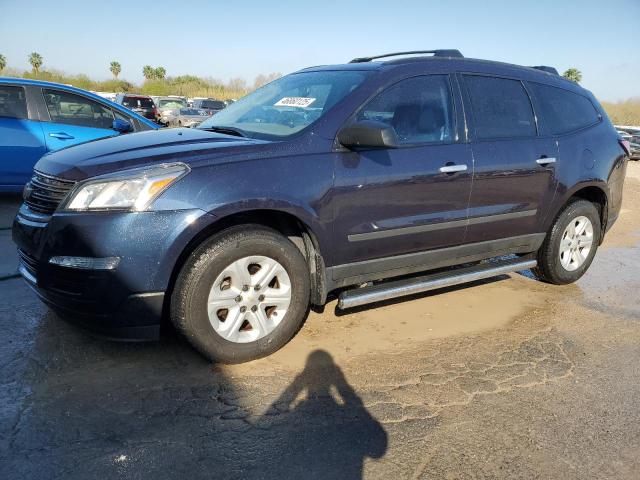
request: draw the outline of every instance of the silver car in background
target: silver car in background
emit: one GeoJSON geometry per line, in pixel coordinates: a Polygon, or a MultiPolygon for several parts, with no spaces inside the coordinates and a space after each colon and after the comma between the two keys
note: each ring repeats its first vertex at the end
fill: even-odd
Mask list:
{"type": "Polygon", "coordinates": [[[190,127],[190,128],[198,126],[202,122],[211,116],[206,110],[194,108],[177,108],[179,109],[167,110],[165,114],[164,114],[167,126],[178,127],[190,127]]]}
{"type": "Polygon", "coordinates": [[[187,99],[183,97],[173,96],[154,96],[152,98],[157,107],[159,118],[159,123],[166,125],[169,125],[168,117],[168,113],[174,110],[188,107],[187,103],[187,99]]]}

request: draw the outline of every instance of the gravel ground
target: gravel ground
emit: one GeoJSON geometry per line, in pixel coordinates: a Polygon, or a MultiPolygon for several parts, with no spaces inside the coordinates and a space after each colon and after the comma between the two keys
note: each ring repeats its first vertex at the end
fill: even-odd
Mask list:
{"type": "MultiPolygon", "coordinates": [[[[118,344],[92,338],[48,312],[19,278],[0,281],[0,478],[76,479],[143,478],[558,478],[637,478],[640,470],[640,278],[640,162],[629,164],[623,211],[587,275],[576,284],[560,287],[542,284],[525,275],[512,275],[350,313],[337,313],[333,302],[320,313],[314,312],[292,343],[271,357],[242,366],[209,365],[174,334],[155,344],[118,344]]],[[[14,259],[8,235],[0,235],[1,267],[10,272],[14,259]]],[[[0,220],[5,224],[12,202],[3,198],[0,220]]]]}

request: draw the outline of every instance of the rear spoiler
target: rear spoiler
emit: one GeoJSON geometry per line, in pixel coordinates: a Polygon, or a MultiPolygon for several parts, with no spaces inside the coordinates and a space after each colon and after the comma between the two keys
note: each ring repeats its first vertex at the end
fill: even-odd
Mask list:
{"type": "Polygon", "coordinates": [[[559,75],[559,73],[556,68],[548,66],[533,66],[529,68],[531,68],[546,72],[547,73],[558,75],[559,75]]]}

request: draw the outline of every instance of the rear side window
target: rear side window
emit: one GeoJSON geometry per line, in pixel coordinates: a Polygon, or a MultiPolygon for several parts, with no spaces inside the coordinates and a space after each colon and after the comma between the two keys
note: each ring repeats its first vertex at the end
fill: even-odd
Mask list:
{"type": "Polygon", "coordinates": [[[124,97],[122,105],[128,108],[142,108],[149,109],[155,106],[151,98],[139,97],[124,97]]]}
{"type": "Polygon", "coordinates": [[[595,124],[600,120],[599,113],[589,99],[581,95],[563,89],[536,83],[530,83],[529,85],[537,102],[545,129],[550,133],[556,135],[571,132],[595,124]]]}
{"type": "Polygon", "coordinates": [[[501,78],[471,75],[464,75],[466,85],[469,92],[475,125],[476,137],[480,139],[488,139],[522,137],[536,136],[536,127],[531,103],[528,95],[520,81],[501,78]]]}
{"type": "Polygon", "coordinates": [[[111,129],[114,118],[113,112],[108,108],[97,102],[79,95],[57,90],[49,89],[43,89],[43,93],[46,105],[52,122],[85,127],[107,129],[111,129]]]}
{"type": "Polygon", "coordinates": [[[447,75],[431,75],[410,78],[401,81],[388,88],[374,98],[358,113],[357,120],[373,120],[386,123],[394,128],[401,143],[409,144],[416,143],[446,143],[452,141],[454,133],[452,100],[448,79],[447,75]]]}
{"type": "Polygon", "coordinates": [[[27,112],[27,107],[24,88],[20,87],[0,85],[0,117],[6,117],[20,119],[25,119],[28,117],[27,112]]]}
{"type": "Polygon", "coordinates": [[[203,100],[201,103],[200,107],[202,108],[211,109],[221,109],[225,108],[226,105],[221,101],[207,100],[203,100]]]}

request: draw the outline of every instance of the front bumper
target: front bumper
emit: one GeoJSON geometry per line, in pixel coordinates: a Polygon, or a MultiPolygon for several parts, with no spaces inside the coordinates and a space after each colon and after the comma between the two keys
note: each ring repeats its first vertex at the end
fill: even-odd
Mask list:
{"type": "Polygon", "coordinates": [[[164,296],[170,284],[174,268],[187,245],[210,219],[210,215],[199,209],[139,212],[57,213],[45,219],[35,217],[24,204],[13,222],[13,240],[18,245],[20,262],[19,271],[40,298],[65,318],[78,321],[100,335],[123,339],[144,340],[157,338],[163,312],[164,296]],[[49,259],[54,256],[119,257],[120,261],[115,270],[86,270],[49,264],[49,259]]]}

